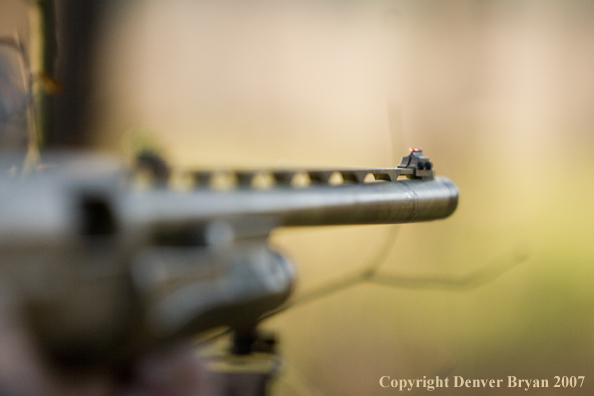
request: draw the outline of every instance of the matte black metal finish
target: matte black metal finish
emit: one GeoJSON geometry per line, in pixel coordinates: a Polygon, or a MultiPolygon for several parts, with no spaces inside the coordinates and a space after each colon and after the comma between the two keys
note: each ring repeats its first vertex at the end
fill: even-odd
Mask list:
{"type": "Polygon", "coordinates": [[[141,225],[146,222],[160,225],[205,222],[217,219],[230,219],[249,216],[274,217],[278,226],[305,226],[363,224],[387,224],[417,222],[446,218],[455,211],[458,201],[458,190],[450,180],[443,176],[427,180],[417,179],[333,186],[315,186],[304,188],[276,188],[269,190],[240,190],[228,191],[200,190],[183,193],[159,190],[130,195],[122,199],[121,214],[129,223],[141,225]]]}

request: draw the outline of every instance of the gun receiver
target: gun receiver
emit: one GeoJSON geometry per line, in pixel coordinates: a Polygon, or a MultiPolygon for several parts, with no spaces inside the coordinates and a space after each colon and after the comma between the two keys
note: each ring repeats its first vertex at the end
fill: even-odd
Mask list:
{"type": "Polygon", "coordinates": [[[60,362],[74,364],[113,364],[124,359],[132,358],[157,345],[221,326],[230,326],[239,331],[252,329],[263,314],[281,306],[290,294],[294,276],[290,262],[284,256],[268,247],[266,239],[274,227],[403,223],[441,219],[453,214],[458,202],[458,189],[448,178],[434,177],[431,162],[417,149],[411,151],[398,168],[364,168],[302,171],[234,172],[235,189],[220,192],[207,186],[216,175],[211,172],[193,172],[194,188],[181,192],[163,188],[169,172],[155,172],[156,179],[153,187],[141,191],[122,184],[122,172],[94,172],[91,166],[80,167],[80,161],[57,162],[56,169],[24,178],[0,177],[0,254],[4,274],[15,286],[25,306],[28,319],[43,348],[60,362]],[[254,178],[265,173],[272,176],[274,183],[266,189],[251,188],[254,178]],[[307,176],[310,181],[306,187],[294,187],[292,182],[298,174],[307,176]],[[329,184],[333,174],[340,175],[343,181],[339,186],[329,184]],[[364,182],[370,173],[377,182],[364,182]]]}

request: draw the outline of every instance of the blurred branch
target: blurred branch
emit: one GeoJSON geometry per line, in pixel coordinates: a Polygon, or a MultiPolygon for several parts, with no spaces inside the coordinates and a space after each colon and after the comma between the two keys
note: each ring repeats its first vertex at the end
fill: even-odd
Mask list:
{"type": "Polygon", "coordinates": [[[400,227],[398,226],[393,226],[388,233],[384,242],[377,253],[363,269],[354,275],[331,282],[325,285],[311,291],[303,294],[275,310],[269,312],[262,316],[261,321],[295,306],[315,300],[355,285],[370,278],[376,274],[380,267],[386,260],[394,245],[394,242],[397,237],[400,227]]]}
{"type": "MultiPolygon", "coordinates": [[[[526,244],[518,244],[511,251],[492,262],[486,266],[462,275],[393,275],[376,274],[378,270],[389,254],[393,246],[393,242],[400,228],[396,226],[391,229],[386,241],[378,253],[363,270],[354,275],[330,282],[325,285],[303,294],[275,310],[268,312],[260,317],[260,321],[264,320],[302,304],[308,303],[356,285],[368,282],[399,288],[422,289],[440,289],[448,291],[466,291],[486,284],[505,274],[524,261],[529,257],[529,250],[526,244]]],[[[205,345],[233,332],[233,328],[225,328],[197,341],[197,345],[205,345]]]]}
{"type": "Polygon", "coordinates": [[[41,64],[42,70],[50,75],[54,75],[55,66],[58,50],[55,8],[53,0],[37,0],[37,6],[41,15],[41,26],[40,28],[42,36],[42,51],[41,56],[42,62],[41,64]]]}
{"type": "MultiPolygon", "coordinates": [[[[36,4],[40,14],[40,25],[41,53],[36,55],[40,57],[41,63],[40,76],[46,76],[47,80],[55,81],[55,69],[58,52],[58,48],[55,5],[53,0],[37,0],[36,4]]],[[[43,145],[51,131],[53,119],[53,113],[52,100],[48,91],[41,89],[38,94],[39,118],[37,121],[40,130],[39,135],[40,145],[43,145]]]]}
{"type": "MultiPolygon", "coordinates": [[[[275,310],[269,312],[260,317],[260,321],[264,320],[270,317],[287,310],[297,305],[312,301],[325,296],[357,284],[367,279],[375,274],[386,259],[394,246],[394,243],[400,228],[399,224],[391,227],[386,236],[386,238],[378,252],[363,269],[353,276],[334,281],[328,284],[303,295],[291,301],[275,310]]],[[[207,344],[234,332],[232,328],[226,328],[202,338],[196,342],[198,346],[207,344]]]]}
{"type": "Polygon", "coordinates": [[[262,316],[261,321],[298,305],[310,302],[366,281],[388,286],[400,288],[431,289],[438,289],[462,291],[478,287],[490,282],[509,271],[529,257],[528,250],[525,245],[518,245],[510,252],[484,267],[462,275],[391,275],[377,274],[378,269],[389,252],[392,245],[383,248],[370,265],[357,274],[334,281],[304,294],[281,307],[262,316]]]}
{"type": "Polygon", "coordinates": [[[23,169],[26,172],[30,170],[38,163],[39,155],[39,142],[37,130],[35,110],[33,99],[33,76],[31,70],[29,57],[25,45],[17,32],[13,37],[7,36],[0,37],[0,45],[17,51],[21,69],[22,82],[24,91],[24,100],[26,105],[27,119],[27,152],[23,169]]]}
{"type": "Polygon", "coordinates": [[[510,252],[492,262],[488,265],[465,274],[459,275],[391,275],[377,274],[368,280],[372,282],[384,285],[401,288],[437,289],[454,290],[466,290],[475,288],[491,282],[527,259],[529,255],[526,247],[518,245],[510,252]]]}

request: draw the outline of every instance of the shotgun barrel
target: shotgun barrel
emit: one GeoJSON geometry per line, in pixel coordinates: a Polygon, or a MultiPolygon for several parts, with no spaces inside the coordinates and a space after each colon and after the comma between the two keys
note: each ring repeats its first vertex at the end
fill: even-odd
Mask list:
{"type": "Polygon", "coordinates": [[[10,283],[23,302],[25,317],[43,349],[60,363],[112,365],[123,359],[131,359],[164,343],[183,337],[189,337],[220,326],[228,326],[238,331],[253,328],[265,313],[275,310],[286,301],[292,290],[294,271],[288,259],[267,245],[268,234],[276,227],[410,223],[442,219],[451,215],[457,207],[458,191],[453,182],[444,177],[435,177],[431,162],[418,149],[411,151],[398,168],[367,168],[214,172],[190,172],[191,182],[183,191],[170,188],[171,172],[155,159],[145,162],[152,171],[152,184],[141,189],[134,187],[130,174],[85,157],[71,158],[60,156],[45,172],[18,177],[0,161],[0,268],[2,279],[10,283]],[[219,177],[233,181],[224,190],[216,188],[219,177]],[[271,182],[265,186],[257,186],[256,180],[265,177],[271,182]]]}

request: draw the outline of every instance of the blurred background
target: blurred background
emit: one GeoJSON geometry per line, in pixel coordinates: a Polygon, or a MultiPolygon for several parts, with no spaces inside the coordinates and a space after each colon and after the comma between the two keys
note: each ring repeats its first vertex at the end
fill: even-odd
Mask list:
{"type": "MultiPolygon", "coordinates": [[[[99,19],[68,21],[84,30],[87,22],[97,29],[78,55],[89,63],[90,81],[83,92],[85,113],[63,140],[71,147],[87,147],[124,156],[127,136],[136,130],[150,137],[170,161],[179,167],[396,166],[409,147],[421,147],[434,163],[437,174],[451,178],[460,188],[460,204],[453,218],[440,222],[399,226],[377,226],[279,230],[271,242],[296,260],[299,275],[296,296],[364,269],[385,247],[390,247],[379,273],[453,277],[514,260],[518,253],[528,258],[486,285],[473,289],[410,289],[364,283],[287,311],[265,322],[265,327],[278,332],[287,366],[276,384],[276,395],[386,395],[397,391],[379,387],[381,376],[396,378],[448,377],[549,379],[550,388],[529,390],[533,395],[590,394],[594,391],[594,227],[594,3],[586,0],[477,0],[267,1],[129,0],[105,2],[99,19]],[[582,389],[553,388],[554,376],[586,376],[582,389]]],[[[3,31],[13,32],[17,20],[0,11],[3,31]]],[[[525,390],[504,388],[484,390],[489,395],[514,395],[525,390]]],[[[433,391],[444,395],[475,394],[479,391],[450,388],[433,391]]],[[[26,2],[3,0],[4,10],[22,8],[26,2]]]]}

